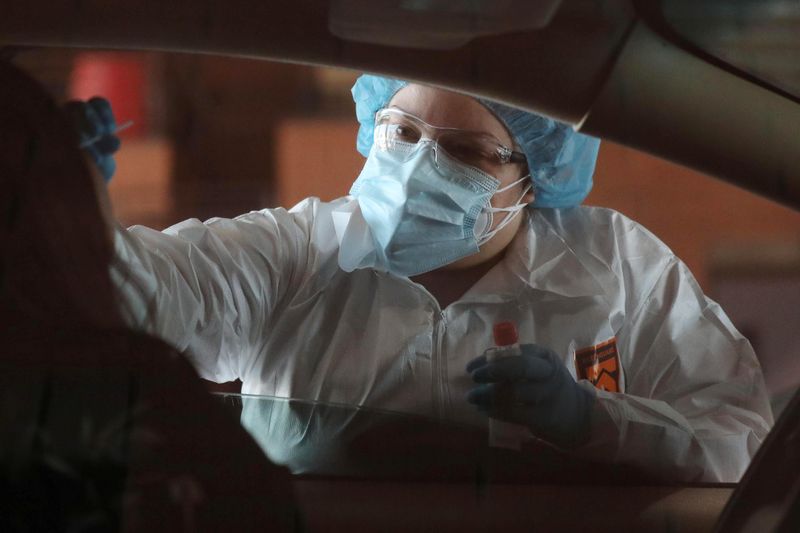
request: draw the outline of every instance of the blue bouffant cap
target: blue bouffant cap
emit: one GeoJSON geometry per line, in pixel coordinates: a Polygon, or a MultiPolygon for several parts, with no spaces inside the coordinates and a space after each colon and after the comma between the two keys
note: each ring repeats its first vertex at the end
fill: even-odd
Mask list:
{"type": "MultiPolygon", "coordinates": [[[[536,194],[533,206],[538,207],[569,207],[578,205],[585,199],[592,187],[592,181],[600,140],[577,132],[570,126],[536,114],[484,99],[477,99],[498,117],[504,124],[527,159],[536,194]]],[[[367,157],[373,143],[374,118],[377,111],[387,105],[395,93],[407,85],[406,81],[371,75],[361,75],[351,90],[356,106],[356,114],[360,124],[357,140],[357,150],[367,157]]]]}

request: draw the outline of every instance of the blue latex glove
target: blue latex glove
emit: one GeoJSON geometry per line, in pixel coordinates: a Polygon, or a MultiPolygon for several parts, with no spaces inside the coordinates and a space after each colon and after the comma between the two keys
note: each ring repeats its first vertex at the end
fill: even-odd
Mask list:
{"type": "Polygon", "coordinates": [[[475,382],[481,384],[470,391],[467,396],[468,401],[493,418],[526,426],[538,437],[562,448],[574,448],[586,442],[590,432],[590,415],[595,395],[577,384],[559,358],[552,351],[537,345],[525,344],[520,346],[522,355],[507,357],[488,364],[485,354],[471,361],[466,367],[475,382]]]}
{"type": "Polygon", "coordinates": [[[116,123],[110,103],[105,98],[93,97],[88,102],[78,101],[71,101],[64,104],[64,109],[79,136],[80,147],[90,156],[106,182],[110,181],[117,166],[112,156],[120,148],[120,139],[115,135],[116,123]]]}

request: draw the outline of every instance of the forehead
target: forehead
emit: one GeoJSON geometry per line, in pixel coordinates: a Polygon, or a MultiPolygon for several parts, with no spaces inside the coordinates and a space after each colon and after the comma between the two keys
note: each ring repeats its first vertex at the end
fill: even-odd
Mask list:
{"type": "Polygon", "coordinates": [[[420,118],[433,126],[456,128],[489,133],[495,136],[504,144],[508,146],[513,145],[511,136],[503,124],[484,106],[475,98],[450,91],[414,84],[409,84],[395,94],[388,104],[399,108],[420,118]]]}

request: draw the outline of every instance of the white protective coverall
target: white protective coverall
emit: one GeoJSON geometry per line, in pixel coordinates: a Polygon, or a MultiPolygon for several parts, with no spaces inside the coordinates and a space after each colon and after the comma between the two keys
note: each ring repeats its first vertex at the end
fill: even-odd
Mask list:
{"type": "Polygon", "coordinates": [[[674,480],[737,481],[772,425],[772,417],[760,368],[749,342],[739,334],[717,304],[705,297],[687,267],[646,229],[617,212],[602,208],[530,209],[505,257],[460,299],[442,310],[429,292],[408,279],[368,269],[346,273],[337,266],[338,247],[330,212],[352,199],[344,198],[328,203],[309,198],[291,209],[265,209],[232,219],[187,220],[161,232],[141,227],[118,232],[117,247],[134,283],[144,288],[155,332],[189,355],[202,377],[219,382],[242,379],[242,392],[366,406],[443,418],[486,428],[486,418],[464,399],[474,384],[465,370],[466,363],[492,345],[492,324],[512,319],[517,324],[521,343],[538,343],[559,354],[574,378],[587,377],[576,368],[588,357],[598,383],[591,440],[574,453],[633,465],[674,480]]]}

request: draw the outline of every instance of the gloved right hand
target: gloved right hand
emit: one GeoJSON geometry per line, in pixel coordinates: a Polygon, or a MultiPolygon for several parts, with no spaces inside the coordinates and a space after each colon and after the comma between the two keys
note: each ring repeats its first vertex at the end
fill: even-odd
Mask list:
{"type": "Polygon", "coordinates": [[[576,382],[560,359],[553,351],[541,346],[532,344],[520,344],[521,355],[506,357],[489,363],[485,354],[469,362],[467,370],[478,385],[469,392],[467,400],[490,417],[528,427],[535,436],[565,449],[575,448],[586,442],[590,436],[590,412],[595,399],[594,394],[576,382]]]}
{"type": "Polygon", "coordinates": [[[80,146],[91,158],[106,182],[109,182],[116,168],[116,163],[113,158],[113,154],[118,150],[121,144],[119,138],[115,135],[116,123],[110,103],[103,97],[94,97],[86,102],[82,101],[69,101],[64,105],[64,109],[79,137],[80,146]]]}

